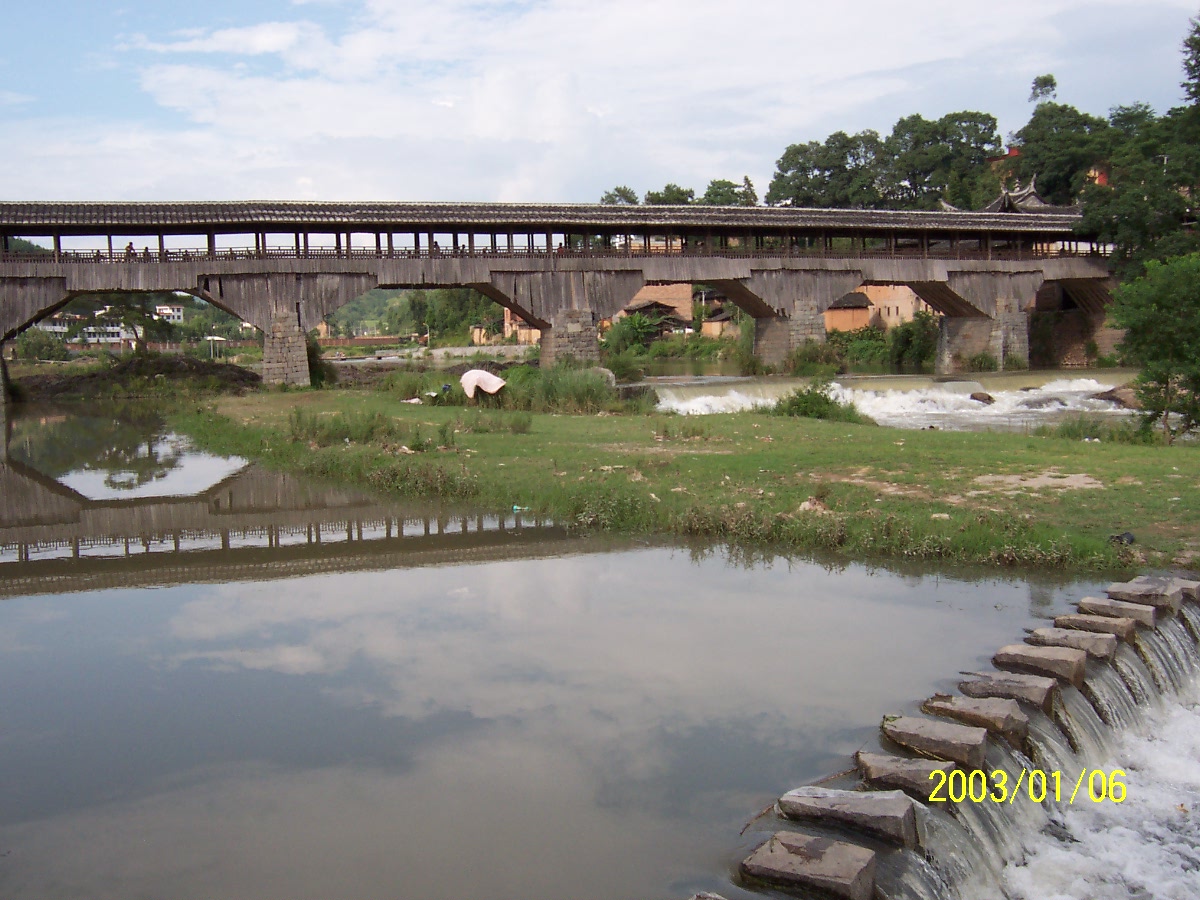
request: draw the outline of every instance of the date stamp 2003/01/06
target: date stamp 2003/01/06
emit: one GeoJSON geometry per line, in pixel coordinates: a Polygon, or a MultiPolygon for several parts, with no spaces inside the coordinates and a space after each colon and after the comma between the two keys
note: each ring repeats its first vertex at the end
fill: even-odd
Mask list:
{"type": "Polygon", "coordinates": [[[1070,780],[1064,781],[1062,771],[1021,770],[1015,783],[1010,787],[1011,776],[1006,772],[998,769],[988,772],[978,769],[967,771],[955,769],[947,773],[939,770],[932,772],[929,777],[935,783],[929,797],[930,802],[1012,803],[1023,793],[1031,802],[1040,803],[1050,798],[1057,803],[1064,801],[1073,804],[1077,798],[1097,803],[1107,802],[1122,803],[1126,797],[1125,772],[1119,768],[1107,772],[1101,769],[1082,770],[1071,788],[1070,780]]]}

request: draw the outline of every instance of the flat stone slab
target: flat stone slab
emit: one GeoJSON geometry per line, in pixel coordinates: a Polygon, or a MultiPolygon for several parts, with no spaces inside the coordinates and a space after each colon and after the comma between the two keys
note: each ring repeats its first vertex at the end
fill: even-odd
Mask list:
{"type": "Polygon", "coordinates": [[[1155,627],[1157,623],[1158,610],[1153,606],[1108,598],[1087,597],[1079,602],[1078,607],[1081,613],[1093,615],[1133,619],[1140,624],[1149,627],[1155,627]]]}
{"type": "Polygon", "coordinates": [[[1005,672],[988,672],[984,673],[965,673],[972,676],[972,680],[961,682],[958,688],[969,697],[997,697],[1029,702],[1048,714],[1053,711],[1053,702],[1059,683],[1055,678],[1029,674],[1005,672]]]}
{"type": "Polygon", "coordinates": [[[913,801],[901,791],[858,791],[838,790],[815,787],[804,787],[789,792],[779,799],[779,808],[785,816],[792,819],[835,823],[851,827],[913,849],[919,845],[913,801]]]}
{"type": "Polygon", "coordinates": [[[955,762],[967,769],[981,768],[984,764],[987,742],[987,730],[983,728],[912,717],[900,717],[893,719],[885,719],[881,726],[883,733],[894,742],[911,750],[927,754],[936,758],[955,762]]]}
{"type": "Polygon", "coordinates": [[[1055,646],[1068,647],[1083,650],[1091,657],[1105,660],[1109,659],[1115,654],[1119,641],[1116,635],[1054,627],[1037,628],[1026,637],[1026,642],[1037,646],[1055,646]]]}
{"type": "Polygon", "coordinates": [[[1080,614],[1067,614],[1059,616],[1054,619],[1054,625],[1058,628],[1109,634],[1114,635],[1123,641],[1130,641],[1137,630],[1137,621],[1131,618],[1103,616],[1080,614]]]}
{"type": "Polygon", "coordinates": [[[740,865],[745,875],[787,887],[798,887],[817,890],[842,900],[871,900],[874,896],[876,861],[874,851],[841,841],[789,832],[778,832],[740,865]]]}
{"type": "Polygon", "coordinates": [[[1111,599],[1127,601],[1151,606],[1168,608],[1173,612],[1178,610],[1183,600],[1184,588],[1182,580],[1164,576],[1140,576],[1128,582],[1111,584],[1105,591],[1111,599]]]}
{"type": "Polygon", "coordinates": [[[1174,582],[1182,589],[1184,600],[1200,601],[1200,581],[1177,578],[1173,578],[1174,582]]]}
{"type": "Polygon", "coordinates": [[[1014,699],[957,697],[948,695],[937,695],[922,703],[922,710],[928,714],[949,717],[965,724],[980,727],[1018,743],[1023,741],[1028,731],[1029,719],[1014,699]]]}
{"type": "Polygon", "coordinates": [[[888,754],[859,751],[855,755],[855,762],[864,780],[873,787],[901,789],[927,803],[930,794],[938,783],[931,779],[931,774],[936,771],[948,774],[956,768],[955,763],[921,759],[909,759],[888,754]]]}
{"type": "Polygon", "coordinates": [[[993,664],[1000,668],[1009,668],[1041,675],[1048,675],[1070,683],[1077,687],[1081,687],[1085,676],[1087,655],[1085,651],[1063,647],[1037,647],[1024,644],[1016,644],[1003,647],[993,656],[993,664]]]}

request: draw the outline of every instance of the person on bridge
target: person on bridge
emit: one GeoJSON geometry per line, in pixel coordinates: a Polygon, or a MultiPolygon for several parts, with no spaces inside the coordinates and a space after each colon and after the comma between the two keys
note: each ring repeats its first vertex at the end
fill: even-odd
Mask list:
{"type": "Polygon", "coordinates": [[[131,260],[135,257],[136,253],[132,240],[127,245],[125,249],[125,255],[127,260],[131,260]]]}

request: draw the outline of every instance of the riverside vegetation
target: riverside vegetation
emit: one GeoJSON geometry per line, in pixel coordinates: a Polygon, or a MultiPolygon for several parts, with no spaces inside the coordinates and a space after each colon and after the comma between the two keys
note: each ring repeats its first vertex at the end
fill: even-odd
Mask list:
{"type": "Polygon", "coordinates": [[[692,419],[655,412],[644,401],[624,402],[597,375],[566,369],[521,371],[507,370],[508,388],[478,406],[466,406],[457,382],[444,391],[437,373],[398,373],[380,390],[269,391],[218,397],[175,414],[173,423],[211,451],[253,458],[269,466],[355,483],[391,494],[434,496],[484,509],[520,506],[573,528],[694,537],[809,551],[833,551],[861,558],[933,560],[1093,571],[1188,562],[1200,552],[1200,467],[1194,447],[1123,443],[1117,435],[1084,444],[1079,427],[1030,435],[896,430],[832,419],[854,417],[825,408],[831,419],[807,418],[823,411],[820,386],[784,400],[771,416],[757,411],[692,419]],[[1128,530],[1138,537],[1133,547],[1109,539],[1128,530]],[[424,394],[422,405],[400,402],[424,394]]]}

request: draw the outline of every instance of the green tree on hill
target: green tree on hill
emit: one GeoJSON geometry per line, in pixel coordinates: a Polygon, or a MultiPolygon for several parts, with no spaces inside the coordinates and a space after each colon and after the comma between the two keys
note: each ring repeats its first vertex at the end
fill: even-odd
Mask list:
{"type": "Polygon", "coordinates": [[[698,202],[705,205],[718,206],[757,206],[758,197],[753,185],[748,176],[744,176],[741,186],[731,181],[723,179],[715,179],[710,182],[704,194],[698,202]]]}
{"type": "Polygon", "coordinates": [[[824,143],[814,141],[789,146],[777,163],[776,173],[767,192],[766,201],[769,205],[789,205],[799,207],[875,208],[880,205],[882,197],[879,186],[879,159],[884,144],[877,133],[869,130],[853,136],[840,131],[828,137],[824,143]]]}
{"type": "Polygon", "coordinates": [[[1075,201],[1086,184],[1088,173],[1106,160],[1110,150],[1109,125],[1104,119],[1081,112],[1072,106],[1048,101],[1039,104],[1027,124],[1012,136],[1012,140],[1021,150],[1011,164],[1011,173],[1026,185],[1035,179],[1038,192],[1048,203],[1067,206],[1075,201]]]}
{"type": "Polygon", "coordinates": [[[629,187],[625,185],[619,185],[601,195],[600,203],[606,205],[639,205],[639,200],[637,194],[629,187]]]}
{"type": "Polygon", "coordinates": [[[661,191],[647,191],[644,200],[647,205],[687,205],[695,202],[695,191],[689,188],[685,188],[673,183],[668,183],[661,191]]]}

